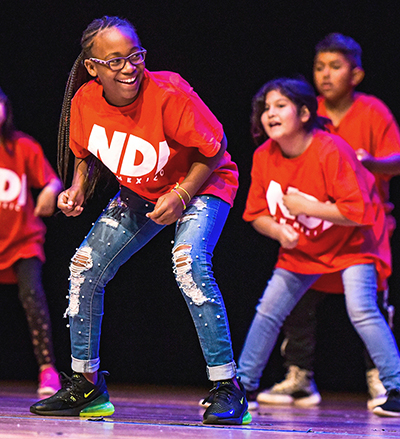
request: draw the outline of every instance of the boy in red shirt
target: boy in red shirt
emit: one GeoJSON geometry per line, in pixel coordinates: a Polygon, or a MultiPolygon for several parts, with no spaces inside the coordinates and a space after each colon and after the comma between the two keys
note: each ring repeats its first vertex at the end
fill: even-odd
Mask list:
{"type": "MultiPolygon", "coordinates": [[[[318,99],[318,114],[331,119],[327,126],[331,133],[337,134],[347,141],[356,152],[358,160],[374,175],[381,201],[384,206],[389,236],[393,233],[396,223],[392,215],[393,205],[389,199],[389,184],[392,176],[400,174],[400,134],[398,126],[392,114],[385,104],[376,97],[354,91],[364,77],[361,61],[361,47],[352,38],[335,33],[327,35],[316,47],[316,54],[314,62],[314,83],[320,95],[318,99]]],[[[325,296],[323,292],[337,293],[344,290],[339,276],[323,276],[314,284],[312,289],[302,298],[287,319],[283,327],[285,339],[281,350],[285,358],[285,366],[289,369],[285,379],[271,388],[260,393],[257,398],[259,402],[271,404],[293,404],[303,406],[311,406],[319,403],[321,399],[313,378],[313,365],[315,345],[316,315],[317,306],[325,296]]],[[[386,400],[386,391],[379,379],[379,374],[368,354],[366,354],[367,371],[366,375],[370,398],[367,406],[372,409],[386,400]]],[[[387,315],[387,282],[379,286],[379,300],[382,312],[387,315]]]]}

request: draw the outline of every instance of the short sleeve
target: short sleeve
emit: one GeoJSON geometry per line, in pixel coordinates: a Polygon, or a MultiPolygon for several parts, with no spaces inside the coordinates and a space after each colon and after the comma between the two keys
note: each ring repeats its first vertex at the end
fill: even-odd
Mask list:
{"type": "Polygon", "coordinates": [[[164,131],[166,135],[184,146],[198,148],[201,153],[207,157],[211,157],[215,156],[220,148],[223,135],[223,128],[221,124],[207,106],[193,90],[188,83],[176,74],[171,74],[171,88],[165,91],[163,106],[163,117],[164,131]]]}

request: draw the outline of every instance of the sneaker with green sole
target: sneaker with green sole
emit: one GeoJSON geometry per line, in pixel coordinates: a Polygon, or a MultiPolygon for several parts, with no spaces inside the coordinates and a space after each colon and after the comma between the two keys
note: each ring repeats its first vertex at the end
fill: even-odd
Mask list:
{"type": "Polygon", "coordinates": [[[104,376],[109,374],[105,371],[98,372],[98,380],[96,385],[92,384],[80,373],[74,372],[72,377],[68,377],[65,373],[61,372],[60,375],[62,383],[62,387],[55,395],[37,402],[30,407],[30,411],[34,414],[52,416],[69,416],[92,417],[109,416],[113,414],[115,410],[113,405],[109,400],[109,396],[104,376]]]}
{"type": "Polygon", "coordinates": [[[215,387],[210,391],[210,395],[204,400],[204,404],[210,403],[203,416],[203,424],[214,424],[237,425],[250,424],[252,417],[248,410],[248,403],[246,397],[246,392],[242,384],[238,381],[240,388],[239,390],[231,379],[224,381],[217,381],[215,387]]]}

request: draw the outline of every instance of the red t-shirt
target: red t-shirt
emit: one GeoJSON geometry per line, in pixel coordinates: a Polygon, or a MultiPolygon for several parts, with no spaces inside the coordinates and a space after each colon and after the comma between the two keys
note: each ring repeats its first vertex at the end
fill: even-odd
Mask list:
{"type": "Polygon", "coordinates": [[[40,189],[47,185],[52,179],[57,177],[51,166],[44,155],[41,147],[35,140],[18,131],[15,136],[15,141],[13,145],[7,145],[12,152],[8,153],[4,146],[0,146],[0,283],[16,283],[16,278],[12,266],[17,260],[36,256],[44,262],[45,258],[43,247],[46,230],[44,223],[40,218],[33,215],[35,205],[31,192],[31,188],[40,189]]]}
{"type": "MultiPolygon", "coordinates": [[[[215,156],[220,149],[223,132],[222,126],[189,84],[176,73],[168,72],[150,72],[146,70],[138,97],[132,104],[122,107],[110,106],[103,97],[103,88],[97,80],[93,80],[81,87],[73,98],[71,112],[70,146],[75,155],[80,158],[86,157],[91,153],[100,159],[114,174],[121,184],[128,187],[143,198],[155,203],[161,195],[166,194],[178,182],[182,182],[194,161],[198,150],[206,157],[215,156]]],[[[196,194],[210,194],[219,197],[232,205],[238,186],[238,169],[226,151],[221,163],[196,194]]]]}
{"type": "Polygon", "coordinates": [[[356,264],[375,263],[379,278],[382,282],[391,274],[391,262],[388,238],[385,222],[385,214],[374,183],[374,177],[361,165],[350,146],[340,137],[316,129],[312,142],[305,152],[298,157],[289,159],[284,157],[278,144],[270,139],[260,146],[254,153],[252,172],[252,180],[243,217],[247,221],[252,221],[263,215],[272,216],[278,223],[290,223],[300,234],[298,245],[293,249],[280,248],[278,259],[276,266],[294,272],[306,274],[333,273],[356,264]],[[324,202],[335,202],[341,213],[347,218],[364,226],[341,226],[312,217],[301,215],[297,217],[291,216],[282,204],[282,195],[292,191],[299,191],[305,196],[324,202]]]}
{"type": "MultiPolygon", "coordinates": [[[[400,133],[399,128],[394,117],[386,105],[380,100],[373,96],[355,92],[354,101],[350,108],[342,119],[337,127],[329,123],[327,127],[331,133],[336,134],[343,138],[355,150],[362,148],[368,152],[374,157],[378,158],[387,157],[394,154],[400,154],[400,133]]],[[[385,209],[387,213],[392,211],[393,205],[389,201],[389,182],[392,176],[389,175],[373,173],[375,177],[380,196],[382,201],[385,205],[385,209]]],[[[321,116],[328,117],[325,106],[325,100],[322,96],[318,96],[318,112],[321,116]]]]}
{"type": "MultiPolygon", "coordinates": [[[[373,156],[378,158],[400,153],[400,130],[394,117],[386,105],[376,97],[357,92],[354,96],[354,101],[350,108],[336,128],[332,123],[326,125],[330,132],[338,135],[348,142],[354,150],[363,148],[373,156]]],[[[385,209],[389,236],[391,236],[396,226],[395,218],[390,214],[394,207],[389,198],[389,184],[392,176],[379,173],[373,173],[375,178],[380,197],[385,209]]],[[[314,284],[313,288],[323,291],[330,292],[339,292],[343,291],[342,281],[340,275],[336,278],[332,276],[327,277],[323,276],[314,284]]],[[[325,100],[323,96],[318,96],[318,112],[321,116],[328,117],[325,106],[325,100]]],[[[388,287],[386,283],[380,286],[380,291],[388,287]]]]}

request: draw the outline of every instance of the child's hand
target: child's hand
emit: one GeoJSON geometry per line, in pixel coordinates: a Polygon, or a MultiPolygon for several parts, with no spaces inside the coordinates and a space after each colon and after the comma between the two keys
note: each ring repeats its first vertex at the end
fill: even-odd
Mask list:
{"type": "Polygon", "coordinates": [[[39,194],[37,198],[36,206],[34,210],[34,216],[38,216],[47,217],[51,216],[54,212],[56,204],[56,194],[52,188],[46,185],[39,194]]]}
{"type": "Polygon", "coordinates": [[[369,153],[364,149],[360,148],[356,150],[356,154],[357,158],[367,169],[371,170],[370,168],[373,163],[375,162],[375,158],[369,153]]]}
{"type": "Polygon", "coordinates": [[[84,193],[83,189],[77,186],[72,186],[72,187],[60,193],[58,197],[58,201],[57,205],[60,210],[67,216],[77,216],[81,214],[83,210],[82,206],[84,201],[84,193]]]}
{"type": "Polygon", "coordinates": [[[279,241],[282,247],[286,249],[292,249],[296,247],[298,243],[300,235],[291,225],[287,224],[283,224],[279,227],[281,227],[280,232],[279,241]]]}
{"type": "Polygon", "coordinates": [[[307,204],[311,201],[299,193],[290,193],[282,196],[284,197],[282,198],[284,206],[288,209],[289,213],[294,216],[297,216],[302,214],[307,215],[307,204]]]}
{"type": "Polygon", "coordinates": [[[158,199],[156,204],[154,210],[146,215],[146,216],[152,220],[156,223],[162,225],[168,225],[174,223],[182,214],[183,209],[183,205],[181,201],[175,193],[171,192],[162,196],[158,199]]]}

